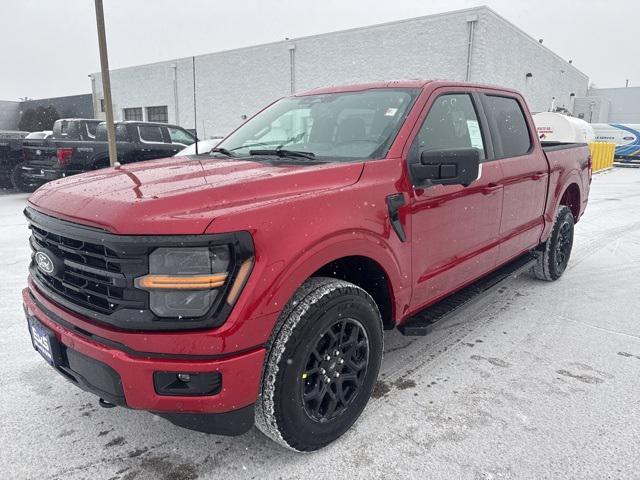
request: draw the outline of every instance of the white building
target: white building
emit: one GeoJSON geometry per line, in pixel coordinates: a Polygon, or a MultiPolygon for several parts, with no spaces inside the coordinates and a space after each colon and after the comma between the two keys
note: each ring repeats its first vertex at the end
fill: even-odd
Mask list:
{"type": "MultiPolygon", "coordinates": [[[[198,133],[201,138],[224,135],[269,102],[291,93],[316,87],[358,82],[410,78],[465,80],[514,88],[524,93],[532,111],[546,111],[553,105],[571,108],[574,97],[585,97],[588,86],[588,76],[486,6],[469,9],[277,42],[199,56],[195,57],[198,133]]],[[[189,57],[110,71],[115,119],[140,119],[175,123],[194,129],[193,92],[193,58],[189,57]]],[[[100,74],[95,72],[91,76],[95,110],[101,118],[102,88],[100,74]]]]}
{"type": "Polygon", "coordinates": [[[593,123],[613,123],[640,124],[640,87],[623,87],[619,88],[595,88],[589,89],[587,97],[577,98],[575,102],[574,115],[587,121],[593,123]]]}

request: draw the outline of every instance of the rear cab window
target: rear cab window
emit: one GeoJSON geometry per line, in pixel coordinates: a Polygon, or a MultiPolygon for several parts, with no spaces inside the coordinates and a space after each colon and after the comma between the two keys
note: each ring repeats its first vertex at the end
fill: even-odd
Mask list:
{"type": "Polygon", "coordinates": [[[96,135],[96,131],[98,123],[99,122],[86,122],[85,124],[87,136],[90,138],[94,139],[96,135]]]}
{"type": "Polygon", "coordinates": [[[521,156],[529,153],[533,146],[531,138],[531,133],[527,124],[524,112],[518,100],[513,97],[500,96],[485,94],[483,97],[483,104],[485,112],[492,127],[492,137],[496,158],[505,158],[521,156]]]}

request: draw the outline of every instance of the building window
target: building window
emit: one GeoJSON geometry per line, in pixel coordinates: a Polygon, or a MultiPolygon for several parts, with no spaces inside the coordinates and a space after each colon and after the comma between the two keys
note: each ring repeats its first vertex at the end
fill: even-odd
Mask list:
{"type": "Polygon", "coordinates": [[[124,111],[124,120],[127,121],[143,121],[143,112],[141,107],[138,107],[134,108],[125,108],[124,111]]]}
{"type": "Polygon", "coordinates": [[[147,116],[147,121],[152,122],[168,123],[168,111],[167,106],[155,106],[146,108],[147,116]]]}

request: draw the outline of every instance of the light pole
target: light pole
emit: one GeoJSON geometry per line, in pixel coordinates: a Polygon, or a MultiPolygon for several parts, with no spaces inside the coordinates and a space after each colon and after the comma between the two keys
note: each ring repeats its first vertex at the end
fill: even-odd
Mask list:
{"type": "Polygon", "coordinates": [[[113,114],[111,93],[109,71],[105,29],[104,21],[103,4],[102,0],[95,0],[96,17],[100,58],[102,82],[106,120],[109,158],[110,166],[113,167],[119,165],[117,159],[117,152],[113,114]]]}

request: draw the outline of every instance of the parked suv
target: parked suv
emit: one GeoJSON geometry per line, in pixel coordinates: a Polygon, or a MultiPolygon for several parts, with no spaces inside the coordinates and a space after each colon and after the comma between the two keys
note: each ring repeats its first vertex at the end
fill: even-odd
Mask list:
{"type": "Polygon", "coordinates": [[[176,424],[204,432],[242,434],[254,424],[273,440],[298,451],[317,450],[338,438],[357,420],[371,396],[383,356],[383,329],[398,328],[404,335],[424,335],[447,317],[513,274],[530,268],[540,280],[556,280],[565,272],[572,249],[574,226],[585,210],[591,181],[591,158],[586,144],[541,145],[523,97],[513,90],[464,83],[404,81],[319,89],[281,99],[257,114],[206,154],[160,160],[107,169],[49,183],[32,195],[25,213],[30,223],[33,255],[23,299],[33,344],[50,365],[74,384],[99,396],[103,405],[148,410],[176,424]]]}
{"type": "MultiPolygon", "coordinates": [[[[46,140],[23,140],[24,162],[15,167],[12,179],[16,189],[23,191],[33,191],[41,185],[51,180],[109,166],[106,123],[97,120],[75,119],[56,120],[53,130],[53,138],[46,140]]],[[[124,121],[115,124],[118,161],[123,164],[171,156],[195,141],[195,136],[181,127],[162,123],[124,121]]]]}

